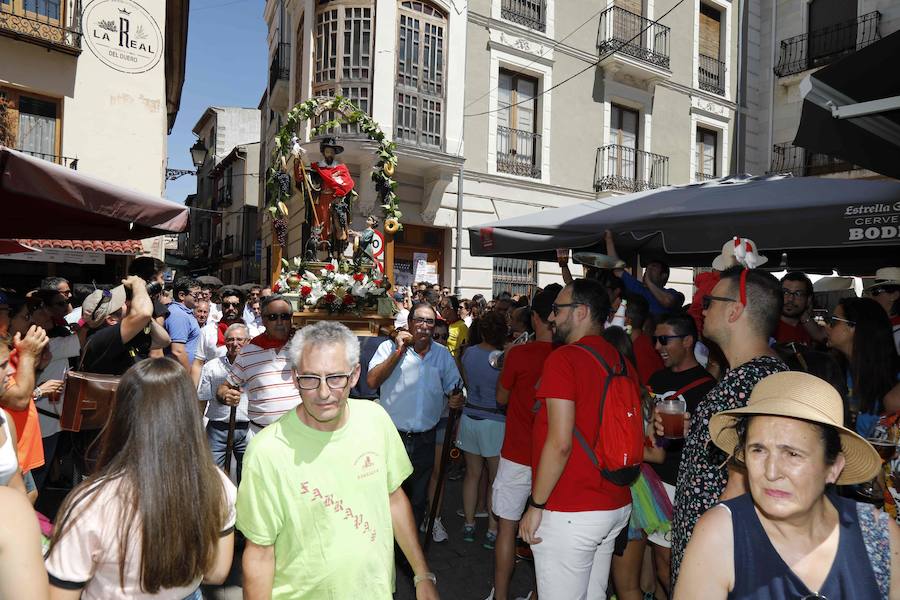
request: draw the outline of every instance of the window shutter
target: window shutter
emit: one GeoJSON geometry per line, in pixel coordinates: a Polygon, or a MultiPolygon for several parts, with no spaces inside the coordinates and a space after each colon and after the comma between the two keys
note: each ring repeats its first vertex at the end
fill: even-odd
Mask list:
{"type": "Polygon", "coordinates": [[[702,4],[699,19],[699,53],[712,58],[719,59],[720,55],[720,23],[721,17],[719,12],[702,4]]]}
{"type": "Polygon", "coordinates": [[[642,0],[614,0],[614,5],[635,14],[643,16],[643,4],[642,0]]]}

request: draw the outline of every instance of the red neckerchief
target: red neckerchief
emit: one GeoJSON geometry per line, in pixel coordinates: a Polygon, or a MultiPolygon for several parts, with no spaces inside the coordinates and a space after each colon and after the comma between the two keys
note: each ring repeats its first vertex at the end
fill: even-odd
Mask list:
{"type": "Polygon", "coordinates": [[[216,346],[219,347],[224,346],[225,342],[225,338],[224,335],[228,327],[233,324],[245,324],[243,319],[238,319],[230,323],[228,323],[221,321],[217,324],[217,337],[216,346]]]}
{"type": "Polygon", "coordinates": [[[264,349],[273,349],[277,351],[281,349],[286,344],[288,340],[279,340],[269,336],[267,333],[263,333],[250,340],[250,343],[264,349]]]}

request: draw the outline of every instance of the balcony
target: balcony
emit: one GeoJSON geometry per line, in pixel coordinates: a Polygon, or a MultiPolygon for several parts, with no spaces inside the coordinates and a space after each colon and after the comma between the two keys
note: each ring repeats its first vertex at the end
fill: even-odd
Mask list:
{"type": "Polygon", "coordinates": [[[288,87],[290,76],[291,46],[287,43],[279,43],[276,47],[269,70],[269,104],[272,109],[279,112],[287,109],[288,99],[288,87]]]}
{"type": "Polygon", "coordinates": [[[669,75],[670,55],[669,46],[670,28],[614,5],[601,13],[598,30],[597,45],[600,56],[611,55],[600,64],[610,64],[615,69],[628,71],[631,75],[646,79],[648,74],[669,75]]]}
{"type": "Polygon", "coordinates": [[[541,144],[541,135],[530,131],[514,129],[498,125],[497,132],[497,171],[501,173],[509,173],[515,175],[537,179],[541,178],[540,154],[541,144]]]}
{"type": "Polygon", "coordinates": [[[777,76],[784,77],[829,64],[846,55],[868,46],[881,38],[879,31],[880,12],[874,11],[848,21],[781,41],[779,60],[773,71],[777,76]]]}
{"type": "Polygon", "coordinates": [[[719,176],[713,174],[709,174],[701,172],[695,172],[694,179],[695,182],[703,182],[708,181],[715,180],[719,178],[719,176]]]}
{"type": "Polygon", "coordinates": [[[725,95],[725,62],[703,54],[698,54],[698,81],[700,89],[706,91],[719,95],[725,95]]]}
{"type": "Polygon", "coordinates": [[[502,0],[501,9],[501,18],[511,21],[528,28],[542,32],[546,31],[546,4],[545,0],[502,0]]]}
{"type": "Polygon", "coordinates": [[[818,176],[847,172],[861,168],[845,160],[825,154],[812,153],[801,147],[793,146],[790,142],[773,145],[773,156],[770,174],[785,174],[789,173],[796,177],[818,176]]]}
{"type": "Polygon", "coordinates": [[[668,185],[668,157],[639,150],[620,145],[608,145],[598,148],[595,163],[594,187],[595,191],[610,191],[634,192],[661,187],[668,185]]]}
{"type": "Polygon", "coordinates": [[[223,256],[228,257],[234,254],[234,235],[229,235],[225,237],[223,247],[223,256]]]}
{"type": "Polygon", "coordinates": [[[77,170],[78,163],[78,159],[59,155],[49,154],[26,150],[19,149],[17,148],[18,151],[45,161],[50,162],[67,167],[73,170],[77,170]]]}
{"type": "Polygon", "coordinates": [[[31,0],[23,5],[17,0],[0,0],[0,35],[18,39],[76,56],[81,53],[81,1],[77,0],[73,3],[71,14],[67,14],[65,4],[55,0],[31,0]]]}

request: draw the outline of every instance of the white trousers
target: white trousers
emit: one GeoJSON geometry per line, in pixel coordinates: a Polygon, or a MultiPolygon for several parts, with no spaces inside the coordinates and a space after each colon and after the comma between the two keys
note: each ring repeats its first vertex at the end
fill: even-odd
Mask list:
{"type": "Polygon", "coordinates": [[[541,523],[535,535],[543,540],[539,543],[531,546],[534,558],[539,597],[543,600],[606,600],[606,592],[615,540],[620,531],[628,524],[631,511],[631,504],[616,510],[606,511],[560,512],[544,510],[541,523]]]}

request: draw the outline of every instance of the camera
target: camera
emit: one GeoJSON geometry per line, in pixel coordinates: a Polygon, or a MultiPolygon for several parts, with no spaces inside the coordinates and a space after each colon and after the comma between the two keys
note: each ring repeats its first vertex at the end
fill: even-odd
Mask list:
{"type": "Polygon", "coordinates": [[[152,282],[147,284],[146,289],[149,296],[154,296],[159,294],[163,290],[163,286],[158,282],[152,282]]]}

